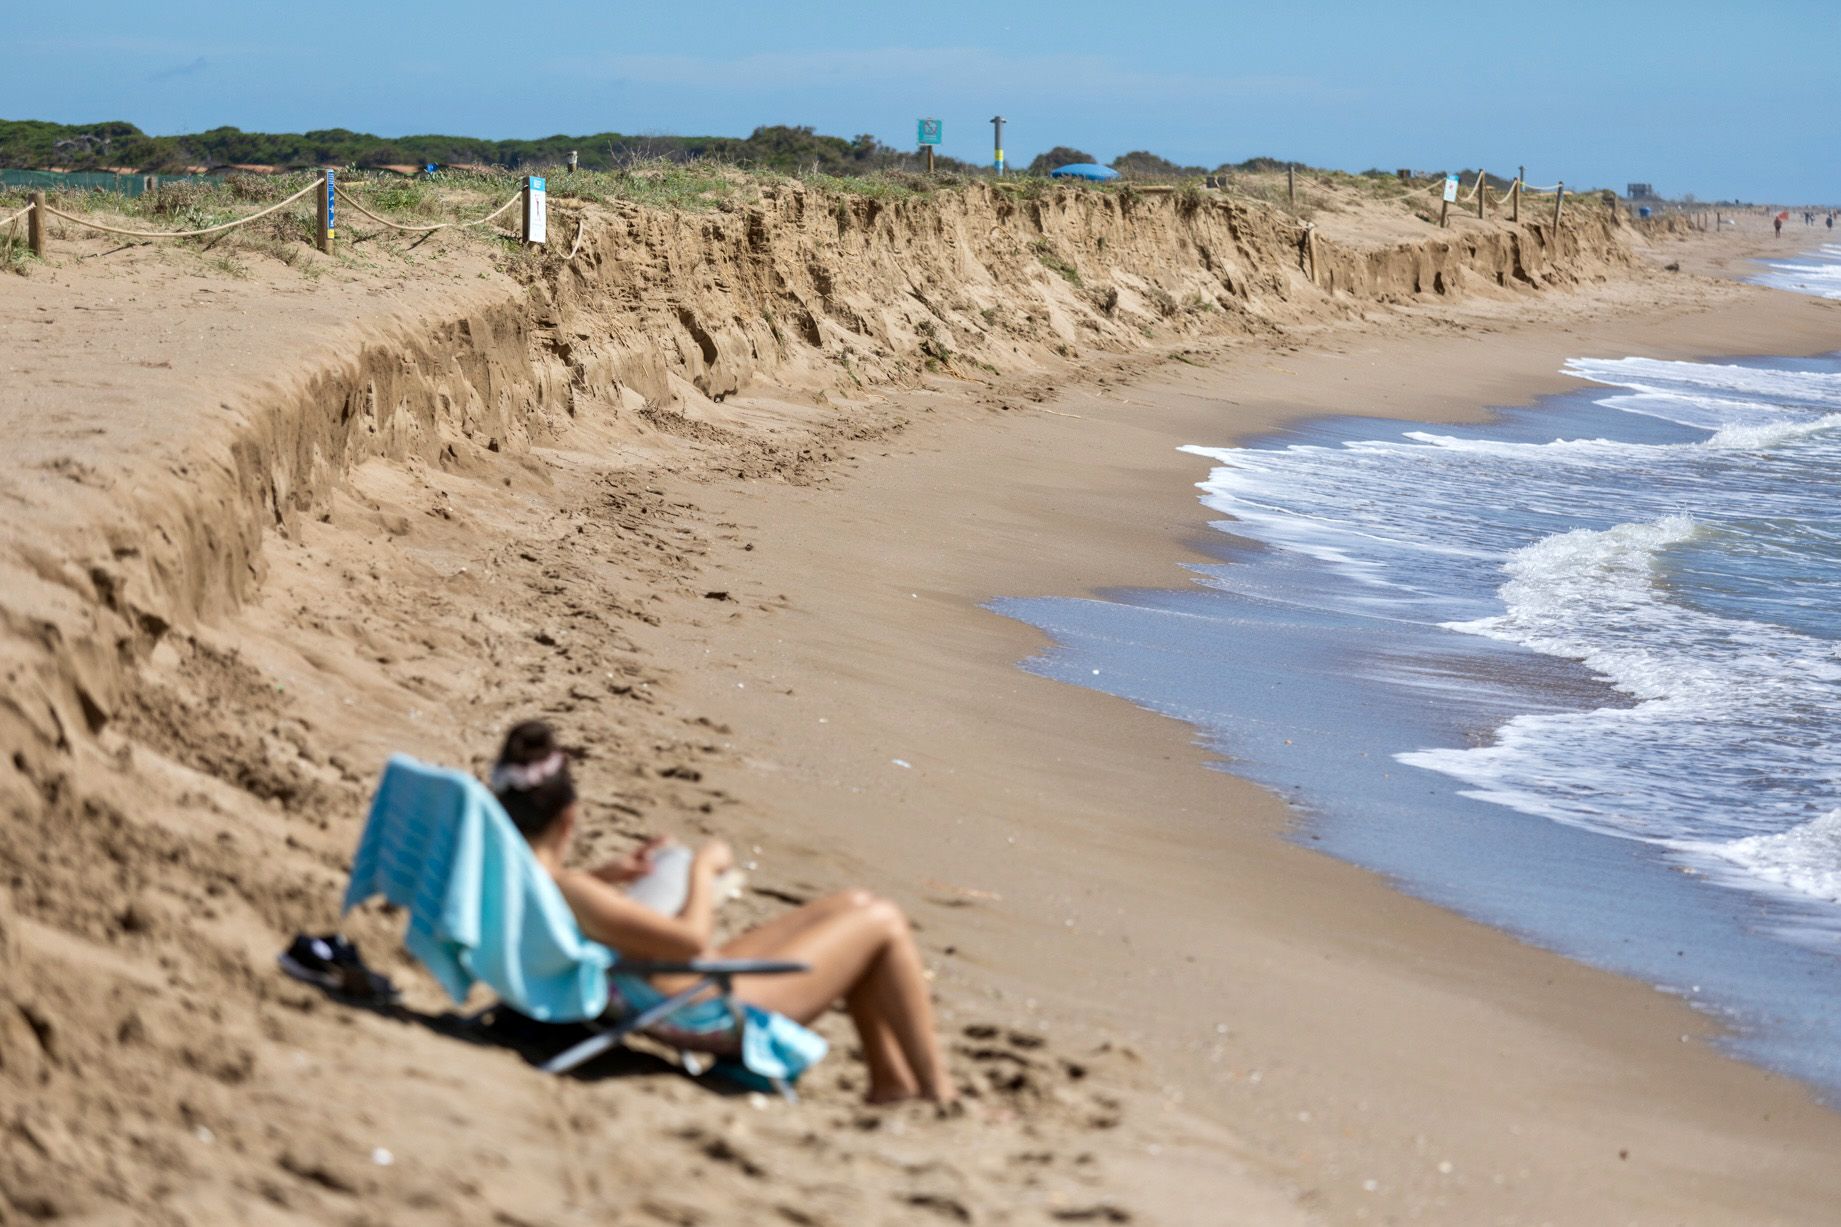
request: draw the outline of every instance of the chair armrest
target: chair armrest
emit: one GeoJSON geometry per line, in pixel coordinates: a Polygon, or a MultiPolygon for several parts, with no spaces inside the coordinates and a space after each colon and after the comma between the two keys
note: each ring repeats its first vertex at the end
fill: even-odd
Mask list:
{"type": "Polygon", "coordinates": [[[622,958],[616,963],[614,970],[642,975],[685,974],[712,976],[792,974],[808,972],[813,969],[806,963],[780,960],[752,959],[698,959],[683,961],[660,961],[629,959],[622,958]]]}

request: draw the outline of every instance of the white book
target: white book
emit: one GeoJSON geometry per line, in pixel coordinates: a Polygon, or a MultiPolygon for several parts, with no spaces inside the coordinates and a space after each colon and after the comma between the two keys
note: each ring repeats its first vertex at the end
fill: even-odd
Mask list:
{"type": "MultiPolygon", "coordinates": [[[[650,872],[625,887],[628,897],[663,915],[674,916],[680,914],[688,898],[690,871],[695,856],[691,848],[681,844],[670,844],[652,854],[650,872]]],[[[745,879],[740,870],[732,868],[719,877],[715,884],[717,903],[739,897],[745,879]]]]}

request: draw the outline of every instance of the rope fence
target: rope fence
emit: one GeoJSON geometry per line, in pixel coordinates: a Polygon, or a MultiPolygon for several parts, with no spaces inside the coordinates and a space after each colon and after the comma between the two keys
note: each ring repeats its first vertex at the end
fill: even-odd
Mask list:
{"type": "MultiPolygon", "coordinates": [[[[1509,205],[1511,222],[1520,222],[1521,197],[1526,193],[1556,195],[1553,223],[1557,227],[1561,218],[1562,201],[1566,193],[1563,181],[1543,188],[1525,184],[1525,167],[1507,186],[1499,189],[1489,183],[1486,170],[1478,170],[1468,189],[1458,190],[1458,176],[1447,175],[1418,186],[1407,186],[1395,191],[1376,194],[1370,198],[1379,202],[1408,200],[1429,192],[1442,198],[1438,225],[1448,228],[1450,207],[1452,203],[1475,204],[1477,218],[1486,219],[1491,202],[1509,205]]],[[[1298,205],[1297,166],[1292,163],[1286,167],[1286,187],[1291,208],[1295,211],[1298,205]]],[[[1230,185],[1225,175],[1218,184],[1214,175],[1205,180],[1205,186],[1226,188],[1230,185]]],[[[1407,172],[1401,171],[1400,178],[1407,180],[1407,172]]]]}
{"type": "MultiPolygon", "coordinates": [[[[375,223],[400,233],[425,235],[447,230],[461,230],[489,225],[521,202],[523,207],[517,238],[533,246],[547,245],[547,195],[545,178],[527,175],[518,191],[488,214],[472,220],[410,225],[381,215],[338,183],[336,171],[324,170],[318,179],[292,194],[249,215],[207,227],[185,230],[145,230],[107,224],[52,207],[44,190],[33,190],[25,207],[0,220],[0,227],[10,227],[26,219],[30,251],[43,258],[46,242],[46,219],[54,217],[92,231],[133,239],[150,240],[195,238],[227,233],[268,217],[312,194],[318,199],[317,247],[330,254],[335,247],[337,201],[375,223]]],[[[1457,176],[1447,176],[1421,188],[1410,188],[1378,200],[1406,199],[1427,190],[1441,194],[1439,226],[1447,227],[1452,203],[1475,204],[1478,219],[1486,218],[1492,191],[1498,204],[1509,202],[1511,221],[1519,221],[1523,192],[1555,193],[1553,224],[1559,226],[1566,192],[1563,181],[1545,188],[1525,185],[1525,169],[1502,191],[1493,189],[1480,169],[1468,189],[1459,193],[1457,176]]],[[[575,235],[565,261],[573,260],[581,249],[586,219],[578,215],[575,235]]],[[[1296,164],[1287,167],[1287,187],[1293,209],[1297,206],[1296,164]]]]}
{"type": "MultiPolygon", "coordinates": [[[[1479,169],[1469,189],[1460,193],[1458,175],[1446,175],[1422,187],[1409,187],[1399,192],[1375,197],[1379,201],[1405,200],[1428,190],[1438,193],[1440,198],[1439,227],[1448,228],[1450,206],[1454,203],[1474,203],[1478,220],[1486,220],[1492,192],[1498,205],[1506,201],[1510,207],[1510,222],[1519,223],[1523,193],[1553,194],[1552,228],[1557,234],[1562,220],[1566,191],[1563,180],[1548,187],[1530,187],[1525,182],[1525,167],[1521,167],[1505,189],[1497,190],[1489,184],[1486,170],[1479,169]]],[[[1318,283],[1317,228],[1313,222],[1304,221],[1299,240],[1301,266],[1314,284],[1318,283]]],[[[1287,166],[1287,183],[1292,209],[1298,207],[1296,165],[1287,166]]],[[[1616,207],[1611,193],[1605,192],[1606,200],[1616,207]]],[[[1400,171],[1401,180],[1407,180],[1408,172],[1400,171]]],[[[1207,185],[1217,186],[1211,176],[1207,185]]]]}
{"type": "MultiPolygon", "coordinates": [[[[46,204],[42,206],[47,214],[98,231],[125,237],[153,239],[196,237],[225,232],[246,225],[278,211],[316,190],[319,184],[310,184],[299,192],[254,214],[215,226],[185,231],[139,231],[110,226],[64,212],[46,204]]],[[[28,208],[42,207],[36,199],[28,208]]]]}
{"type": "Polygon", "coordinates": [[[335,187],[337,196],[362,215],[385,226],[407,233],[430,233],[442,230],[466,228],[487,224],[501,215],[524,197],[524,188],[515,194],[490,214],[476,220],[464,222],[451,222],[422,226],[405,225],[380,216],[370,210],[340,187],[335,187]]]}
{"type": "MultiPolygon", "coordinates": [[[[490,213],[474,220],[421,225],[400,223],[376,213],[338,184],[335,170],[325,170],[316,181],[289,196],[250,215],[208,227],[186,230],[144,230],[112,225],[52,207],[44,190],[33,191],[25,207],[0,221],[0,227],[9,227],[23,218],[28,222],[28,245],[33,254],[43,258],[46,244],[46,219],[54,217],[89,230],[126,238],[149,240],[194,238],[227,233],[268,217],[312,194],[318,198],[317,247],[330,254],[336,238],[336,199],[375,223],[400,232],[422,234],[486,226],[520,203],[524,204],[518,238],[529,245],[547,244],[547,184],[542,176],[527,176],[518,191],[490,213]]],[[[573,259],[580,249],[583,225],[578,219],[577,234],[567,259],[573,259]]]]}

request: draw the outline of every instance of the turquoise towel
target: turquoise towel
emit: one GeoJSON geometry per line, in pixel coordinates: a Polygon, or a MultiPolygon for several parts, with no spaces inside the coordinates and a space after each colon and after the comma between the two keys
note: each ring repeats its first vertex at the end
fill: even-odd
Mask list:
{"type": "MultiPolygon", "coordinates": [[[[726,1076],[756,1089],[767,1088],[775,1078],[791,1082],[826,1055],[829,1045],[820,1035],[782,1015],[742,1002],[744,1022],[736,1059],[723,1060],[715,1067],[726,1076]],[[739,1076],[744,1071],[757,1076],[753,1078],[739,1076]]],[[[699,1041],[713,1035],[733,1034],[734,1019],[725,1001],[706,997],[676,1011],[651,1033],[665,1042],[696,1050],[702,1046],[699,1041]]],[[[664,1001],[666,996],[643,977],[620,973],[617,968],[611,978],[615,998],[624,1013],[640,1013],[664,1001]]]]}
{"type": "MultiPolygon", "coordinates": [[[[539,1021],[563,1022],[599,1019],[609,1004],[608,974],[618,955],[584,936],[560,891],[490,791],[471,776],[395,754],[387,763],[354,859],[343,911],[381,895],[410,913],[405,946],[433,973],[455,1002],[463,1002],[475,981],[486,983],[510,1006],[539,1021]]],[[[825,1040],[787,1017],[745,1005],[740,1063],[761,1078],[791,1081],[826,1054],[825,1040]]],[[[688,1007],[668,1021],[696,1030],[728,1021],[726,1008],[713,999],[688,1007]]],[[[620,977],[635,997],[657,993],[640,977],[620,977]]]]}
{"type": "Polygon", "coordinates": [[[474,981],[484,981],[516,1010],[541,1021],[579,1021],[597,1018],[607,1007],[606,973],[616,957],[606,948],[585,938],[555,883],[491,793],[473,777],[397,755],[386,765],[356,854],[343,909],[347,910],[379,894],[410,912],[405,946],[433,973],[456,1003],[464,1001],[474,981]]]}

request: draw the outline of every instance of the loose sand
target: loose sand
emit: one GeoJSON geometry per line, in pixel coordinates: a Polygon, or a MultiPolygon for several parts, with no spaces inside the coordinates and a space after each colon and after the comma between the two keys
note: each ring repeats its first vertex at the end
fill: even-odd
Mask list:
{"type": "MultiPolygon", "coordinates": [[[[937,372],[899,395],[720,380],[617,414],[519,415],[509,350],[522,345],[497,268],[458,250],[442,271],[345,268],[308,287],[271,273],[228,285],[178,259],[137,252],[103,271],[70,265],[0,289],[1,426],[20,467],[8,480],[6,640],[14,769],[0,854],[12,900],[0,903],[0,1220],[455,1222],[1820,1222],[1841,1192],[1841,1121],[1799,1086],[1719,1056],[1708,1021],[1651,989],[1523,946],[1287,841],[1280,801],[1207,765],[1184,726],[1017,670],[1037,637],[981,608],[991,597],[1174,583],[1207,518],[1189,486],[1205,469],[1178,444],[1228,442],[1302,415],[1355,411],[1451,420],[1557,388],[1566,356],[1825,351],[1841,344],[1841,308],[1715,280],[1604,265],[1592,284],[1312,305],[1292,270],[1266,286],[1283,306],[1128,352],[1117,337],[1063,360],[1051,319],[1014,343],[1023,376],[937,372]],[[736,920],[851,882],[897,897],[915,914],[970,1101],[965,1117],[861,1110],[846,1026],[799,1107],[712,1094],[640,1054],[584,1079],[545,1080],[511,1053],[444,1034],[439,994],[394,947],[401,918],[359,915],[351,931],[411,992],[399,1015],[342,1008],[276,975],[271,960],[291,929],[327,927],[369,783],[391,749],[478,766],[508,718],[550,715],[580,750],[593,852],[654,829],[725,834],[758,866],[736,920]],[[396,345],[401,379],[479,390],[472,450],[391,418],[386,367],[354,356],[396,345]],[[340,465],[324,436],[288,425],[287,407],[327,401],[408,437],[340,465]],[[215,537],[190,537],[141,505],[225,488],[271,508],[266,527],[230,504],[215,537]],[[212,441],[217,406],[295,454],[286,466],[212,441]],[[136,525],[174,551],[143,571],[136,525]],[[439,336],[417,322],[445,312],[468,322],[439,336]]],[[[1748,236],[1635,241],[1642,259],[1732,260],[1748,236]]]]}

